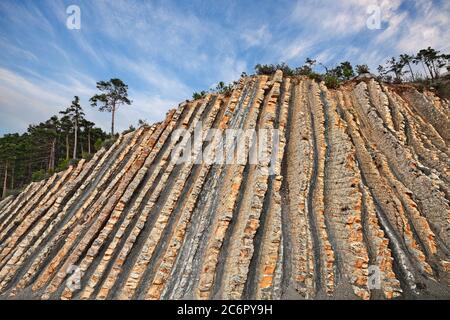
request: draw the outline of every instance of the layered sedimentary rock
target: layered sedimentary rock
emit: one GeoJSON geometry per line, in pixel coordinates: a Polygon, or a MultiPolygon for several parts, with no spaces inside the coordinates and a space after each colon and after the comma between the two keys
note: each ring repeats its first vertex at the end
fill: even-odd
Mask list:
{"type": "Polygon", "coordinates": [[[272,76],[256,76],[241,78],[230,95],[209,94],[202,99],[183,103],[168,113],[164,121],[121,136],[108,150],[102,149],[89,161],[83,161],[44,181],[30,184],[18,197],[9,197],[0,202],[0,298],[5,299],[23,298],[44,299],[226,299],[314,299],[339,298],[374,299],[450,297],[449,118],[449,101],[440,99],[431,92],[419,92],[409,85],[387,85],[372,79],[348,82],[335,91],[303,77],[285,77],[278,71],[272,76]],[[254,148],[254,142],[268,131],[267,143],[254,148]],[[239,133],[231,139],[224,138],[228,129],[239,133]],[[234,152],[233,146],[241,147],[245,152],[234,152]]]}

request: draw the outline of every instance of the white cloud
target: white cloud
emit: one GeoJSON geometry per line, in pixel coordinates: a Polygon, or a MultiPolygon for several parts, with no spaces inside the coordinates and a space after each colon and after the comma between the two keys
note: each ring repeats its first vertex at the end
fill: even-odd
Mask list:
{"type": "Polygon", "coordinates": [[[447,52],[450,48],[450,35],[448,31],[450,28],[450,6],[448,3],[442,8],[437,8],[429,5],[431,4],[420,0],[417,4],[417,18],[405,21],[405,26],[402,33],[398,36],[396,48],[400,51],[407,52],[416,52],[420,49],[430,46],[447,52]]]}
{"type": "Polygon", "coordinates": [[[304,39],[306,38],[300,37],[287,44],[278,46],[279,56],[279,60],[282,61],[288,61],[292,59],[297,58],[302,55],[306,54],[308,51],[314,45],[314,41],[308,40],[304,39]]]}
{"type": "Polygon", "coordinates": [[[139,78],[145,81],[149,86],[148,91],[156,92],[161,95],[181,97],[188,95],[192,92],[192,89],[182,82],[178,80],[176,76],[169,74],[169,72],[162,71],[158,66],[147,61],[139,60],[132,60],[126,57],[113,54],[107,54],[108,60],[124,71],[134,74],[139,78]]]}
{"type": "Polygon", "coordinates": [[[45,31],[48,35],[53,36],[55,35],[53,28],[51,24],[39,8],[35,6],[22,6],[19,2],[13,1],[0,1],[0,12],[5,13],[9,13],[7,16],[7,21],[12,24],[17,28],[23,31],[27,31],[31,28],[39,29],[45,31]]]}
{"type": "Polygon", "coordinates": [[[408,16],[408,12],[404,12],[396,15],[392,15],[388,21],[388,27],[381,32],[377,37],[375,41],[376,44],[381,44],[386,41],[393,37],[398,36],[399,33],[404,26],[404,23],[406,23],[408,16]]]}
{"type": "Polygon", "coordinates": [[[56,106],[67,104],[67,99],[60,95],[53,93],[57,91],[46,91],[43,87],[24,78],[7,69],[0,68],[0,107],[2,115],[0,122],[1,133],[12,130],[18,130],[25,131],[27,124],[36,123],[44,120],[56,112],[56,106]],[[15,118],[14,122],[8,124],[8,118],[15,118]]]}
{"type": "MultiPolygon", "coordinates": [[[[47,120],[51,116],[68,106],[75,94],[80,96],[87,115],[91,119],[99,120],[97,114],[88,105],[88,97],[93,94],[93,90],[89,90],[85,84],[73,78],[66,85],[44,78],[25,78],[14,72],[8,69],[0,68],[0,107],[2,116],[0,123],[1,133],[12,131],[24,132],[29,124],[36,123],[47,120]],[[7,122],[7,118],[15,118],[15,122],[7,122]]],[[[98,122],[103,127],[105,127],[106,122],[98,122]]]]}
{"type": "Polygon", "coordinates": [[[82,30],[68,33],[65,29],[65,1],[57,0],[24,5],[11,1],[0,1],[1,14],[18,35],[14,40],[5,32],[0,31],[0,49],[4,49],[0,83],[2,126],[23,128],[31,121],[42,121],[71,101],[74,94],[79,94],[88,113],[108,131],[110,115],[98,113],[88,106],[88,99],[95,91],[95,80],[118,76],[130,85],[130,96],[134,101],[133,106],[119,112],[118,126],[124,129],[141,118],[151,121],[161,120],[168,108],[191,96],[192,91],[207,89],[208,85],[219,81],[230,82],[238,79],[240,73],[257,63],[278,63],[284,61],[295,67],[302,64],[308,55],[328,65],[349,59],[353,64],[368,63],[371,67],[384,62],[386,55],[395,55],[405,52],[414,53],[419,49],[430,45],[444,51],[450,50],[449,21],[450,1],[435,2],[423,0],[412,3],[399,0],[351,0],[343,1],[321,0],[303,0],[289,5],[257,4],[248,12],[241,9],[250,5],[237,3],[213,4],[201,1],[179,7],[168,1],[162,6],[152,2],[130,1],[79,1],[82,13],[82,30]],[[380,5],[383,30],[369,30],[366,25],[368,6],[380,5]],[[43,55],[50,52],[59,61],[52,61],[43,55]],[[26,63],[13,59],[15,55],[21,56],[26,63]],[[41,42],[35,35],[45,35],[41,42]]]}
{"type": "Polygon", "coordinates": [[[3,37],[0,40],[0,50],[5,51],[3,52],[8,52],[14,55],[24,57],[27,59],[35,62],[39,60],[36,55],[29,51],[21,48],[20,47],[10,43],[3,37]]]}
{"type": "Polygon", "coordinates": [[[165,99],[159,96],[156,96],[130,91],[130,95],[133,96],[133,104],[130,106],[124,106],[119,109],[117,121],[119,126],[126,129],[131,124],[136,126],[138,120],[141,119],[145,120],[149,123],[154,123],[163,120],[168,110],[172,108],[176,108],[180,100],[165,99]]]}
{"type": "MultiPolygon", "coordinates": [[[[59,76],[59,80],[65,79],[64,83],[45,78],[35,74],[31,74],[26,78],[8,69],[0,68],[0,114],[0,134],[15,131],[24,132],[29,124],[38,123],[46,120],[69,105],[75,95],[79,96],[87,117],[108,132],[110,125],[110,114],[99,112],[90,106],[88,100],[95,92],[95,81],[87,75],[74,72],[59,76]]],[[[116,118],[116,130],[121,131],[126,129],[132,124],[136,125],[138,119],[145,119],[151,123],[163,120],[167,111],[177,106],[181,99],[177,98],[172,99],[159,96],[135,91],[131,89],[129,95],[133,101],[132,106],[123,106],[119,108],[116,118]]]]}
{"type": "Polygon", "coordinates": [[[269,42],[272,36],[268,29],[267,25],[263,25],[255,30],[251,29],[249,29],[244,31],[241,36],[243,40],[244,40],[248,47],[258,46],[269,42]]]}
{"type": "Polygon", "coordinates": [[[308,32],[313,32],[313,35],[321,39],[328,39],[336,37],[340,38],[364,31],[372,31],[367,28],[367,21],[370,15],[367,10],[372,6],[377,6],[380,8],[382,21],[387,21],[391,19],[402,3],[402,0],[384,0],[380,1],[374,0],[349,0],[343,1],[323,0],[319,1],[307,0],[305,1],[298,1],[291,13],[290,20],[294,23],[305,25],[309,25],[308,32]]]}
{"type": "Polygon", "coordinates": [[[228,56],[223,59],[218,70],[219,74],[219,78],[226,83],[229,83],[235,80],[237,80],[242,72],[247,69],[247,66],[245,61],[238,59],[235,58],[231,56],[228,56]]]}

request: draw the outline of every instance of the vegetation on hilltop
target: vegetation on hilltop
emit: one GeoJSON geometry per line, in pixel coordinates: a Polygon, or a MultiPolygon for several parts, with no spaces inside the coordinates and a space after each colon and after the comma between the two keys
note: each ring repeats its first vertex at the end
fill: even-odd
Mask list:
{"type": "MultiPolygon", "coordinates": [[[[430,47],[423,49],[414,55],[402,54],[398,57],[392,57],[383,65],[381,65],[377,68],[379,80],[392,83],[413,82],[420,82],[427,81],[431,85],[441,78],[441,71],[445,69],[450,72],[450,54],[444,54],[430,47]],[[414,72],[413,65],[421,65],[424,72],[418,71],[414,72]]],[[[324,81],[328,88],[335,88],[341,83],[352,78],[357,74],[363,74],[371,72],[366,64],[356,65],[354,69],[352,65],[349,61],[344,61],[334,67],[329,67],[311,58],[307,58],[303,66],[293,68],[285,63],[264,65],[258,64],[254,67],[257,75],[272,75],[278,69],[282,70],[285,75],[290,76],[298,76],[302,75],[318,81],[324,81]],[[321,66],[325,72],[318,72],[316,66],[321,66]]]]}
{"type": "MultiPolygon", "coordinates": [[[[423,49],[414,55],[406,54],[402,54],[398,57],[392,57],[383,65],[378,66],[377,70],[378,74],[377,76],[378,80],[390,83],[394,83],[411,82],[422,85],[433,86],[440,92],[444,92],[446,97],[450,97],[450,93],[449,83],[441,83],[441,70],[445,69],[450,73],[450,54],[443,54],[439,51],[429,47],[427,49],[423,49]],[[420,66],[421,66],[424,72],[418,71],[414,72],[413,66],[420,66]]],[[[276,64],[257,64],[254,68],[256,75],[273,75],[276,70],[281,70],[285,76],[306,76],[319,82],[323,81],[327,87],[332,89],[336,88],[343,82],[351,79],[358,75],[370,73],[371,72],[367,64],[362,64],[354,66],[348,61],[342,62],[335,66],[331,67],[311,58],[306,58],[305,62],[302,66],[296,67],[292,67],[284,62],[276,64]],[[324,70],[322,72],[318,71],[319,67],[324,70]]],[[[207,91],[193,92],[192,99],[201,99],[209,93],[215,93],[230,94],[236,82],[226,85],[220,81],[215,88],[207,91]]],[[[247,76],[244,71],[240,77],[247,76]]]]}
{"type": "Polygon", "coordinates": [[[221,81],[217,83],[216,87],[211,89],[207,91],[194,92],[192,96],[194,100],[203,98],[204,97],[209,93],[217,93],[226,95],[230,95],[236,83],[237,82],[234,82],[230,84],[226,84],[222,81],[221,81]]]}

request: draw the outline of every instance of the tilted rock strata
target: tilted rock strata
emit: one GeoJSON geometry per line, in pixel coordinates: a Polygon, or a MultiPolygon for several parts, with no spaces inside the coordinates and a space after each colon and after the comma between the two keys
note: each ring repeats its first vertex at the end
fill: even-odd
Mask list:
{"type": "Polygon", "coordinates": [[[334,298],[383,299],[425,297],[450,297],[450,249],[449,171],[450,103],[429,92],[422,93],[407,85],[387,85],[371,79],[348,82],[335,91],[304,77],[285,77],[278,71],[272,76],[243,77],[229,96],[209,94],[202,99],[184,103],[168,113],[164,121],[121,136],[108,150],[102,149],[88,162],[83,161],[43,181],[29,184],[20,195],[0,200],[0,297],[5,299],[20,298],[53,299],[242,299],[295,299],[334,298]],[[276,148],[272,148],[274,136],[268,136],[267,145],[260,149],[249,148],[259,133],[278,128],[276,148]],[[226,129],[255,129],[255,135],[238,135],[235,140],[222,139],[226,129]],[[247,151],[233,162],[232,145],[242,146],[247,151]],[[81,281],[71,286],[73,268],[77,270],[81,281]],[[191,144],[195,133],[204,138],[201,143],[191,144]],[[191,161],[182,161],[189,145],[191,161]],[[254,163],[256,152],[264,157],[254,163]],[[182,128],[185,135],[176,136],[182,128]]]}

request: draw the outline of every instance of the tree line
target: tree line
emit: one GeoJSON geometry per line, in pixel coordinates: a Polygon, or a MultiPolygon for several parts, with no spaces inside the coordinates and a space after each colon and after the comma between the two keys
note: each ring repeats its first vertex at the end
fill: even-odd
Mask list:
{"type": "MultiPolygon", "coordinates": [[[[434,81],[440,79],[442,69],[450,70],[450,54],[444,54],[439,51],[429,47],[414,54],[402,54],[398,57],[393,57],[388,60],[385,65],[381,65],[377,68],[378,74],[378,79],[387,82],[391,82],[400,83],[406,81],[420,81],[427,80],[434,81]],[[417,65],[422,68],[414,68],[416,71],[413,70],[413,65],[417,65]],[[423,69],[423,73],[418,70],[423,69]]],[[[329,67],[314,59],[306,58],[305,62],[302,66],[293,68],[286,63],[272,64],[258,64],[254,67],[257,75],[273,75],[277,69],[282,70],[284,75],[289,76],[307,76],[318,81],[324,81],[326,86],[330,88],[335,88],[343,81],[349,80],[358,75],[370,73],[369,67],[365,64],[356,65],[354,68],[349,61],[344,61],[333,67],[329,67]],[[323,71],[321,72],[317,71],[319,66],[323,71]]]]}
{"type": "Polygon", "coordinates": [[[366,65],[358,65],[353,67],[350,61],[344,61],[333,67],[330,67],[312,58],[306,58],[305,62],[301,67],[291,68],[289,65],[285,63],[265,65],[257,64],[255,67],[255,71],[257,75],[272,75],[277,70],[281,70],[285,76],[306,76],[317,81],[324,81],[326,86],[330,88],[335,88],[343,81],[348,80],[359,74],[369,73],[369,67],[366,65]],[[318,67],[323,68],[323,72],[316,71],[318,67]]]}
{"type": "MultiPolygon", "coordinates": [[[[191,95],[194,100],[203,98],[204,97],[209,93],[217,93],[226,95],[230,95],[234,87],[237,83],[237,81],[232,82],[234,83],[226,84],[222,81],[219,81],[215,87],[210,89],[206,91],[204,90],[199,92],[195,92],[191,95]]],[[[247,75],[243,72],[240,77],[245,76],[247,75]]]]}
{"type": "Polygon", "coordinates": [[[85,113],[78,96],[74,96],[70,105],[43,122],[29,125],[26,132],[22,134],[17,133],[7,134],[0,138],[0,187],[2,198],[20,191],[21,188],[32,181],[38,181],[48,177],[54,173],[67,169],[69,165],[76,164],[80,158],[90,159],[94,153],[103,147],[109,147],[116,137],[115,130],[115,116],[119,106],[132,104],[128,97],[128,87],[121,79],[111,79],[107,81],[98,81],[96,87],[100,91],[89,100],[92,107],[96,107],[100,111],[111,112],[111,131],[108,135],[92,121],[86,118],[85,113]]]}
{"type": "Polygon", "coordinates": [[[413,55],[407,54],[402,54],[398,57],[393,57],[388,60],[385,65],[379,65],[377,69],[379,77],[386,82],[395,82],[399,83],[405,81],[411,81],[413,82],[423,80],[438,80],[441,76],[441,70],[445,68],[447,72],[450,72],[450,54],[444,54],[439,51],[429,47],[427,49],[423,49],[413,55]],[[415,72],[412,67],[414,64],[420,67],[415,72]],[[422,69],[423,73],[418,70],[422,69]]]}

